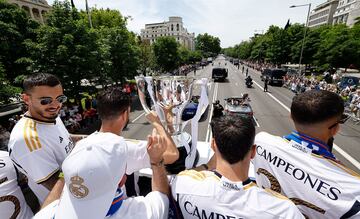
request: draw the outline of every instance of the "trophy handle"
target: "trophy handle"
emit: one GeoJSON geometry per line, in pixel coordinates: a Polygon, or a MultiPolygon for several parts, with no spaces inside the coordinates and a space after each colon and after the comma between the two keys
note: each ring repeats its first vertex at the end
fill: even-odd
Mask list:
{"type": "Polygon", "coordinates": [[[136,76],[135,78],[137,86],[138,93],[140,102],[146,114],[149,114],[151,111],[150,106],[147,105],[152,103],[149,102],[151,101],[147,102],[147,98],[151,98],[150,96],[148,97],[146,96],[151,94],[148,94],[147,89],[148,85],[146,84],[148,83],[145,78],[146,77],[140,76],[136,76]]]}

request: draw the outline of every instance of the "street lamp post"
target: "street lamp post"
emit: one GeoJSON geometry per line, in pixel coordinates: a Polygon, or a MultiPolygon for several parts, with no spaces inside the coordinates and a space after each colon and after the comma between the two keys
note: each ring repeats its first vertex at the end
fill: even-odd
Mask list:
{"type": "Polygon", "coordinates": [[[301,74],[301,64],[302,60],[303,52],[306,36],[308,23],[309,21],[309,16],[311,7],[311,3],[307,4],[299,5],[293,5],[289,7],[292,8],[299,7],[308,6],[308,10],[305,26],[304,35],[303,37],[301,49],[299,61],[299,74],[301,74]]]}
{"type": "Polygon", "coordinates": [[[86,0],[85,0],[86,4],[86,9],[88,16],[90,27],[91,28],[93,28],[92,23],[91,16],[88,5],[88,1],[86,0]]]}

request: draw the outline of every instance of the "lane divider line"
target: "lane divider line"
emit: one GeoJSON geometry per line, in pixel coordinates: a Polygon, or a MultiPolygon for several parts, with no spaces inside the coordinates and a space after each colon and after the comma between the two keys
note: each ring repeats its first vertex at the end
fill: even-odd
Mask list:
{"type": "Polygon", "coordinates": [[[133,120],[130,122],[133,123],[135,122],[143,116],[145,115],[145,112],[142,113],[137,117],[133,120]]]}

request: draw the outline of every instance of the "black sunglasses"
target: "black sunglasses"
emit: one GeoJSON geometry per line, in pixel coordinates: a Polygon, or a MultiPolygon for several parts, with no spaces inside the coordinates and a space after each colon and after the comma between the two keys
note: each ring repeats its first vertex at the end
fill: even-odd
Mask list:
{"type": "MultiPolygon", "coordinates": [[[[43,105],[48,105],[52,103],[53,102],[53,98],[49,97],[42,97],[44,98],[40,98],[40,104],[43,105]]],[[[65,95],[61,95],[57,97],[56,100],[61,104],[66,102],[67,101],[67,97],[65,95]]]]}
{"type": "Polygon", "coordinates": [[[333,128],[338,124],[343,124],[349,119],[349,115],[345,114],[342,114],[341,119],[337,121],[337,122],[332,125],[328,127],[328,129],[332,129],[333,128]]]}

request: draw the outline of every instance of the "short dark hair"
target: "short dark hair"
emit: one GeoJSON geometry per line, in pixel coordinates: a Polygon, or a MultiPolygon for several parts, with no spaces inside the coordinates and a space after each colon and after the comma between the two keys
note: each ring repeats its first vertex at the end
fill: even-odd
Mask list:
{"type": "Polygon", "coordinates": [[[213,119],[211,123],[212,132],[218,149],[221,155],[229,164],[233,164],[243,160],[250,150],[252,145],[254,144],[255,132],[255,127],[252,120],[251,116],[241,115],[225,115],[220,117],[213,119]]]}
{"type": "Polygon", "coordinates": [[[339,117],[343,114],[344,110],[344,102],[342,98],[337,94],[333,92],[322,90],[311,90],[300,94],[294,97],[292,102],[291,109],[291,113],[293,121],[296,123],[305,125],[319,123],[335,117],[339,117]]]}
{"type": "Polygon", "coordinates": [[[113,118],[118,116],[129,108],[131,101],[130,96],[117,87],[110,87],[100,92],[97,96],[97,108],[99,116],[102,120],[108,120],[113,119],[113,118]]]}
{"type": "Polygon", "coordinates": [[[23,82],[23,88],[25,93],[31,91],[34,87],[41,86],[47,86],[54,87],[61,84],[60,80],[54,75],[46,73],[38,73],[34,74],[27,75],[23,82]]]}

